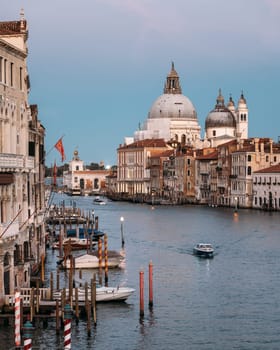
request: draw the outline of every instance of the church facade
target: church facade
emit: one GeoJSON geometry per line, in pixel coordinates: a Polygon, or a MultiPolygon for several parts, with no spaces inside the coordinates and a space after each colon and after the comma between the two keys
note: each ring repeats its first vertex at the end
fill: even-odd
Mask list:
{"type": "Polygon", "coordinates": [[[193,159],[198,150],[211,149],[233,140],[239,140],[248,138],[248,110],[245,97],[242,92],[236,108],[232,96],[226,105],[220,89],[214,109],[210,111],[205,121],[205,137],[201,138],[201,128],[199,124],[196,110],[191,100],[186,96],[182,92],[179,76],[172,62],[171,70],[166,78],[162,95],[155,100],[150,109],[146,120],[140,128],[135,132],[133,137],[125,138],[125,143],[118,148],[118,169],[117,184],[118,192],[133,196],[141,194],[150,196],[155,194],[162,197],[167,191],[173,193],[168,197],[175,197],[174,193],[178,192],[178,197],[193,201],[198,200],[200,192],[193,176],[197,171],[193,169],[186,170],[186,165],[180,171],[175,169],[174,164],[178,164],[179,152],[183,164],[185,164],[184,155],[194,152],[193,159]],[[173,150],[169,156],[177,159],[168,170],[161,168],[162,160],[170,150],[173,150]],[[156,168],[160,178],[155,181],[156,168]],[[162,184],[161,186],[154,186],[153,183],[162,184]]]}

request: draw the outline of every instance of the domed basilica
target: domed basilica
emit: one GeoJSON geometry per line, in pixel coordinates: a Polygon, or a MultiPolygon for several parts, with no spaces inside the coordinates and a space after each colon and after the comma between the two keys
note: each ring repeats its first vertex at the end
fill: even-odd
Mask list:
{"type": "Polygon", "coordinates": [[[172,63],[171,70],[166,79],[163,94],[158,97],[152,105],[147,118],[142,127],[134,133],[134,137],[133,141],[137,141],[147,139],[155,139],[162,138],[166,141],[175,140],[179,142],[183,145],[188,145],[196,148],[213,147],[236,138],[248,138],[248,110],[245,99],[242,92],[237,109],[231,96],[226,106],[220,89],[217,99],[215,107],[208,115],[205,122],[205,138],[201,139],[201,128],[198,121],[197,113],[193,104],[190,99],[182,94],[179,77],[174,67],[174,63],[172,63]]]}

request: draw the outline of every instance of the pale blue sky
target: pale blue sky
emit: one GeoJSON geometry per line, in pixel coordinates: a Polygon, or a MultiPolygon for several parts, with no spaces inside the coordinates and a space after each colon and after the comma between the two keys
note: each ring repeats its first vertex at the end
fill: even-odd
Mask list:
{"type": "MultiPolygon", "coordinates": [[[[132,136],[139,123],[143,123],[154,100],[163,93],[164,82],[173,62],[180,77],[183,94],[189,97],[196,108],[203,135],[206,115],[214,108],[219,87],[227,101],[230,93],[236,103],[243,90],[249,110],[249,137],[271,137],[276,141],[280,135],[278,106],[280,87],[280,0],[236,0],[232,2],[221,0],[84,0],[77,1],[55,0],[44,1],[37,0],[0,0],[1,8],[0,21],[19,20],[22,7],[29,25],[29,51],[28,66],[31,84],[30,104],[38,104],[40,119],[46,129],[46,151],[48,152],[62,134],[67,161],[71,160],[74,151],[77,147],[81,158],[87,163],[104,161],[106,165],[116,164],[116,149],[123,141],[125,136],[132,136]]],[[[48,166],[55,161],[60,164],[58,151],[52,150],[47,157],[48,166]]]]}

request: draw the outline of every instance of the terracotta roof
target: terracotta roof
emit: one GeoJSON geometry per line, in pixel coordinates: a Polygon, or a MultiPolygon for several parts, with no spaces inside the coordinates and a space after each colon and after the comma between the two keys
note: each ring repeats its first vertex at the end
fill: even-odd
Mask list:
{"type": "Polygon", "coordinates": [[[214,151],[214,152],[204,155],[200,155],[196,157],[196,159],[201,160],[213,160],[218,159],[218,151],[214,151]]]}
{"type": "Polygon", "coordinates": [[[152,154],[151,158],[167,157],[169,157],[173,155],[174,154],[174,150],[164,150],[166,151],[162,151],[152,152],[152,154]]]}
{"type": "Polygon", "coordinates": [[[142,148],[163,147],[167,147],[167,145],[164,139],[143,139],[145,140],[140,140],[127,145],[122,146],[117,149],[135,148],[142,148]]]}
{"type": "MultiPolygon", "coordinates": [[[[21,21],[9,21],[5,22],[0,22],[0,35],[11,35],[18,34],[22,33],[21,26],[21,21]]],[[[23,21],[24,25],[24,30],[26,30],[26,20],[23,21]]]]}
{"type": "Polygon", "coordinates": [[[254,172],[255,174],[262,173],[280,173],[280,162],[279,164],[272,166],[271,166],[267,168],[262,169],[254,172]]]}

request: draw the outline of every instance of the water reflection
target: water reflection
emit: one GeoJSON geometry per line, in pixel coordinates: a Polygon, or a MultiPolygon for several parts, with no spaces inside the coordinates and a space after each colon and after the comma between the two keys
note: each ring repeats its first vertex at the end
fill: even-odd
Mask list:
{"type": "MultiPolygon", "coordinates": [[[[99,216],[100,229],[108,234],[109,249],[121,250],[120,216],[125,217],[125,268],[109,271],[109,286],[123,283],[137,290],[125,303],[109,305],[105,304],[97,304],[97,326],[91,328],[91,337],[87,336],[85,320],[81,319],[78,325],[73,324],[72,337],[72,348],[93,349],[100,350],[108,349],[159,350],[166,349],[181,350],[187,348],[194,350],[225,349],[268,350],[280,348],[278,317],[280,310],[278,299],[280,285],[278,264],[280,240],[279,230],[280,224],[280,214],[245,210],[239,210],[237,218],[233,216],[233,209],[189,206],[179,207],[156,207],[152,211],[150,206],[125,203],[110,202],[105,206],[95,207],[95,215],[99,216]],[[200,241],[211,242],[217,252],[212,260],[200,259],[192,254],[192,247],[200,241]],[[148,304],[148,263],[153,260],[154,284],[154,307],[150,311],[148,304]],[[144,317],[139,319],[139,270],[144,268],[144,317]]],[[[47,344],[49,349],[58,349],[63,343],[63,330],[57,337],[55,333],[55,322],[49,322],[47,329],[36,327],[34,346],[47,344]]],[[[0,350],[13,345],[13,327],[1,327],[0,350]]],[[[56,273],[57,252],[49,250],[47,259],[46,274],[56,273]]],[[[87,210],[92,210],[92,199],[88,198],[75,198],[78,205],[87,210]]],[[[91,279],[93,275],[92,271],[84,271],[83,279],[91,279]]],[[[60,271],[61,285],[67,277],[67,272],[60,271]]],[[[68,199],[61,196],[58,200],[64,198],[66,203],[68,199]]]]}

